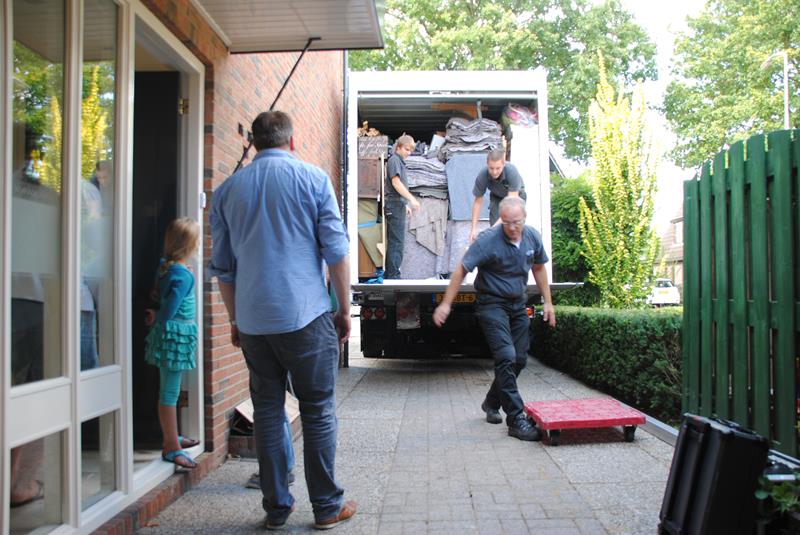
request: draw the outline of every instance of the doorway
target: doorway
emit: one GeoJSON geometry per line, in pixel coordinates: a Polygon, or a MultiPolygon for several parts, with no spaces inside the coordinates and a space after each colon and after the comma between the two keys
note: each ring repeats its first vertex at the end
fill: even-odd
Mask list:
{"type": "MultiPolygon", "coordinates": [[[[145,338],[149,330],[143,321],[156,280],[156,271],[162,252],[164,234],[168,224],[177,217],[186,216],[202,221],[201,195],[202,187],[201,149],[202,145],[202,108],[199,104],[202,87],[202,66],[192,57],[188,57],[171,42],[174,36],[161,33],[147,21],[137,18],[135,33],[134,102],[132,131],[131,244],[130,272],[131,386],[134,472],[138,481],[143,472],[152,474],[170,466],[160,462],[162,438],[157,409],[159,394],[159,369],[144,362],[145,338]],[[189,108],[188,103],[193,101],[196,109],[189,108]]],[[[178,411],[179,429],[183,435],[202,438],[202,344],[198,344],[198,369],[183,374],[178,411]]],[[[198,259],[195,269],[196,282],[202,281],[202,262],[198,259]]],[[[196,284],[196,301],[201,305],[201,284],[196,284]]],[[[198,310],[198,332],[202,333],[202,311],[198,310]]],[[[203,449],[200,445],[190,452],[196,456],[203,449]]]]}
{"type": "Polygon", "coordinates": [[[135,451],[160,449],[161,435],[156,410],[159,388],[159,373],[156,367],[146,364],[144,358],[144,340],[148,330],[144,323],[145,312],[155,280],[155,274],[161,254],[164,233],[168,224],[178,213],[179,139],[177,105],[180,86],[178,72],[137,71],[135,75],[134,92],[132,234],[132,331],[133,415],[134,447],[135,451]]]}

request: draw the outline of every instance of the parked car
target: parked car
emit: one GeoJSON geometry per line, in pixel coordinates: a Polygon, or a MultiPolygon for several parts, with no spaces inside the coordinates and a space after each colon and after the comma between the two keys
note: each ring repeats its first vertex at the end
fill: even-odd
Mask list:
{"type": "Polygon", "coordinates": [[[648,304],[656,307],[660,306],[675,305],[680,305],[680,293],[677,287],[674,286],[670,278],[657,278],[651,292],[647,299],[648,304]]]}

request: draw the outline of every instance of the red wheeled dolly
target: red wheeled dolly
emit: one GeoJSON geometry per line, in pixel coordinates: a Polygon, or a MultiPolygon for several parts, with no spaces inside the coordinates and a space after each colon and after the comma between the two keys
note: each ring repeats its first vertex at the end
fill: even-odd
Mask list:
{"type": "Polygon", "coordinates": [[[624,406],[613,398],[587,398],[585,399],[575,399],[528,402],[524,404],[525,412],[535,421],[539,428],[548,432],[550,444],[556,447],[560,442],[560,432],[564,429],[598,428],[616,426],[623,426],[625,442],[633,442],[636,426],[646,423],[646,417],[637,410],[624,406]]]}

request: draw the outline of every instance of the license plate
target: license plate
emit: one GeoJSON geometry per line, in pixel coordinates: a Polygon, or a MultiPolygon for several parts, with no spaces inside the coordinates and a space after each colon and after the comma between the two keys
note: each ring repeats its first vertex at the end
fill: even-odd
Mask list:
{"type": "MultiPolygon", "coordinates": [[[[455,296],[453,302],[454,304],[461,303],[471,303],[475,302],[476,298],[476,294],[470,294],[460,293],[455,296]]],[[[439,293],[435,295],[435,300],[437,304],[442,302],[444,295],[443,293],[439,293]]]]}

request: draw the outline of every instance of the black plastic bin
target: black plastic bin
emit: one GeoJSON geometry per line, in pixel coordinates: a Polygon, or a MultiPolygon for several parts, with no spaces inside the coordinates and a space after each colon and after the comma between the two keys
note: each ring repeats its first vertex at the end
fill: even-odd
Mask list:
{"type": "Polygon", "coordinates": [[[659,535],[717,535],[752,534],[755,524],[756,500],[754,495],[759,477],[765,468],[769,446],[767,439],[732,422],[686,414],[682,421],[660,514],[659,535]]]}

